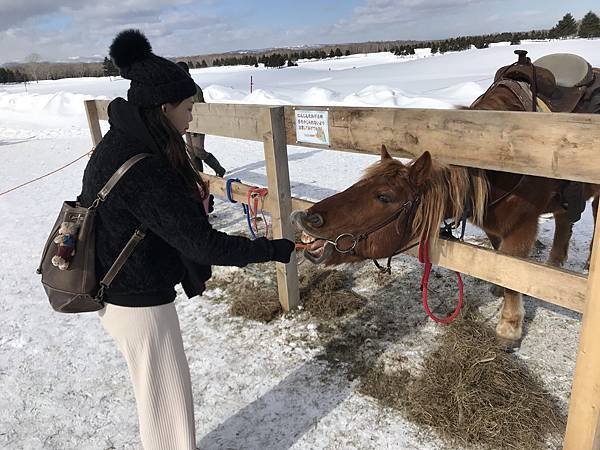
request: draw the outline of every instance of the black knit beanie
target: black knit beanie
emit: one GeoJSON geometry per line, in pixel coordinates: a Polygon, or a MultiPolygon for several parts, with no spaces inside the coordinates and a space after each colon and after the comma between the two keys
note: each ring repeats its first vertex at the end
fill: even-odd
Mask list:
{"type": "Polygon", "coordinates": [[[122,77],[131,80],[130,87],[127,94],[128,101],[142,107],[156,106],[167,103],[176,103],[196,94],[196,85],[191,76],[176,64],[152,53],[152,49],[145,35],[138,30],[131,29],[120,32],[113,41],[110,47],[110,56],[120,71],[122,77]]]}

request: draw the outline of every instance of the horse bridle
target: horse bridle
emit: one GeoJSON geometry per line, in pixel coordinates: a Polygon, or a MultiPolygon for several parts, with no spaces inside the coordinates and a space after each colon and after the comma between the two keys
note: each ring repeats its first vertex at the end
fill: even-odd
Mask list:
{"type": "MultiPolygon", "coordinates": [[[[338,253],[345,254],[355,255],[355,249],[359,242],[366,240],[368,236],[381,229],[398,219],[404,211],[408,210],[410,213],[417,207],[421,199],[421,194],[417,193],[415,197],[406,201],[400,208],[389,217],[383,221],[375,225],[357,236],[351,233],[342,233],[333,240],[311,234],[314,237],[327,243],[331,244],[338,253]],[[341,242],[348,240],[352,244],[347,248],[341,248],[341,242]]],[[[400,252],[407,250],[405,249],[400,252]]]]}

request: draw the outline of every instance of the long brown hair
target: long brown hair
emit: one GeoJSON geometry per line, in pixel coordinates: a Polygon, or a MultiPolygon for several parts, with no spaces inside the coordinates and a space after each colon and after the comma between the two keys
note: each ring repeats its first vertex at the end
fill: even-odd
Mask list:
{"type": "Polygon", "coordinates": [[[201,199],[207,195],[208,191],[206,184],[194,168],[184,140],[180,134],[165,115],[159,106],[148,108],[141,109],[141,116],[145,123],[150,134],[173,169],[181,176],[190,195],[196,199],[201,199]]]}

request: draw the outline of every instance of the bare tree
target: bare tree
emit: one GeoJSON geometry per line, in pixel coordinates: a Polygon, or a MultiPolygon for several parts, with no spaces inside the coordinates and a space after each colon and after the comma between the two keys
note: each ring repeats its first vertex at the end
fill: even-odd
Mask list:
{"type": "Polygon", "coordinates": [[[38,82],[37,71],[39,62],[41,61],[41,56],[37,53],[31,53],[25,59],[29,66],[29,70],[33,78],[38,82]]]}

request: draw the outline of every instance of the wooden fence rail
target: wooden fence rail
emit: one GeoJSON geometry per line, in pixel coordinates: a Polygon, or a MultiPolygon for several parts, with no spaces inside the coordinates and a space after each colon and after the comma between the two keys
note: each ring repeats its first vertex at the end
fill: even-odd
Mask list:
{"type": "MultiPolygon", "coordinates": [[[[195,104],[190,131],[208,134],[264,142],[269,194],[265,200],[265,209],[272,214],[275,236],[292,238],[293,231],[289,218],[291,209],[307,209],[313,203],[291,197],[287,158],[287,145],[296,145],[295,109],[328,111],[329,146],[302,144],[298,145],[361,153],[378,154],[381,144],[385,144],[393,156],[411,158],[428,149],[437,160],[457,165],[600,184],[600,160],[597,148],[600,138],[600,116],[577,114],[561,114],[409,109],[290,106],[280,107],[234,104],[195,104]]],[[[498,284],[583,314],[580,342],[564,445],[567,450],[600,449],[600,277],[600,222],[596,228],[589,277],[460,242],[442,241],[431,251],[432,263],[498,284]]],[[[289,265],[277,264],[277,272],[280,300],[286,310],[297,305],[299,300],[296,262],[294,257],[289,265]]],[[[101,138],[99,120],[107,120],[108,101],[85,101],[92,140],[96,144],[101,138]]],[[[202,175],[209,180],[213,193],[225,197],[225,180],[208,175],[202,175]]],[[[234,200],[245,201],[249,185],[235,182],[231,187],[234,200]]]]}

